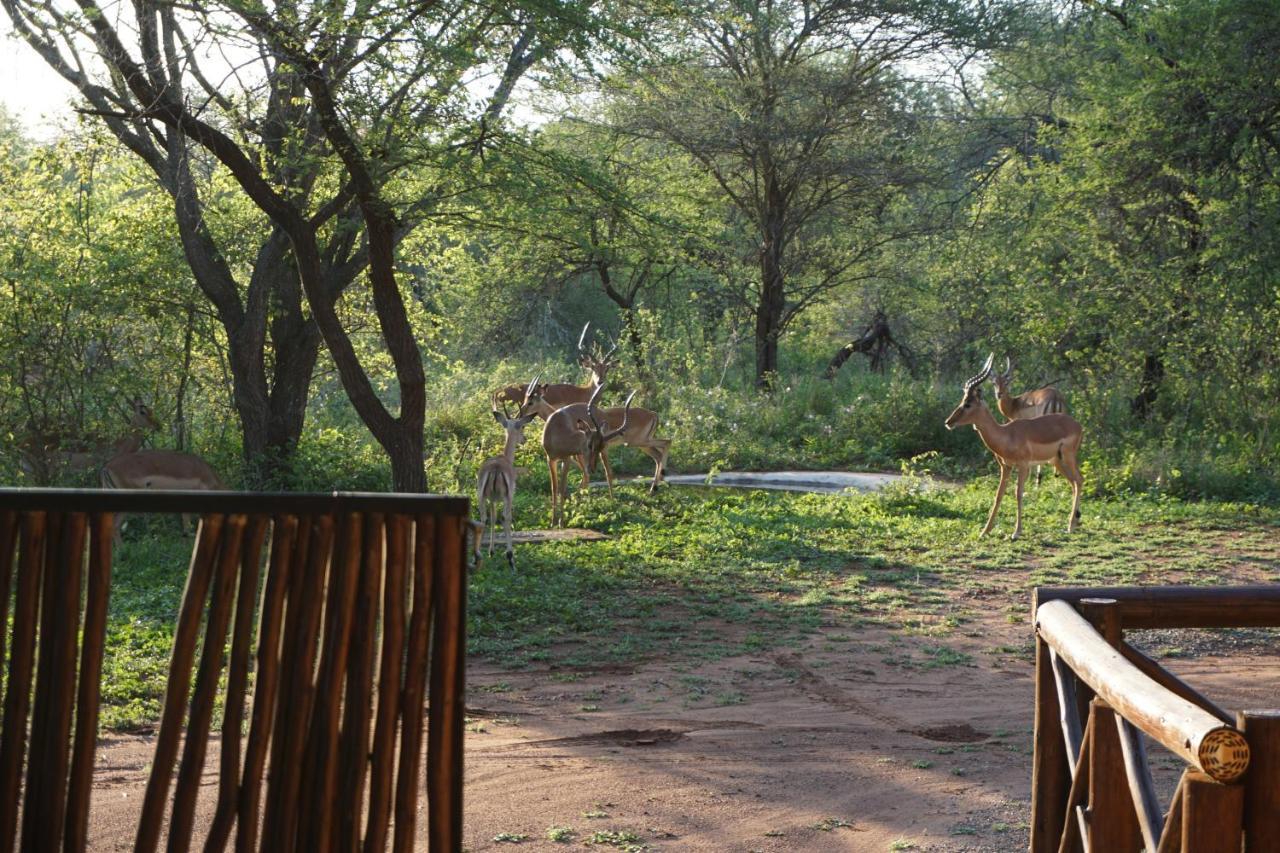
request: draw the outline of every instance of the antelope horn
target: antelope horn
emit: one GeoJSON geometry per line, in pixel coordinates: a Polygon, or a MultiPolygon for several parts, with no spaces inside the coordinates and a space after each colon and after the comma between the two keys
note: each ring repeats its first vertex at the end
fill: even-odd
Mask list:
{"type": "Polygon", "coordinates": [[[1003,378],[1007,381],[1011,378],[1011,364],[1010,360],[1007,355],[1005,361],[1005,366],[1003,374],[1003,378]]]}
{"type": "Polygon", "coordinates": [[[603,440],[606,442],[612,438],[626,431],[629,415],[629,409],[636,392],[634,389],[626,399],[624,406],[624,415],[622,423],[618,429],[611,432],[607,435],[603,436],[603,440]]]}
{"type": "Polygon", "coordinates": [[[587,406],[587,414],[593,426],[597,432],[601,432],[602,429],[596,417],[596,406],[599,398],[603,392],[604,385],[596,386],[589,399],[587,406]]]}
{"type": "Polygon", "coordinates": [[[972,377],[965,382],[963,387],[966,392],[983,381],[990,375],[994,358],[994,353],[990,353],[981,371],[976,375],[972,377]]]}
{"type": "MultiPolygon", "coordinates": [[[[507,404],[507,400],[504,398],[501,402],[502,413],[505,419],[509,421],[512,419],[507,404]]],[[[500,392],[494,392],[492,400],[492,412],[496,415],[498,412],[498,408],[500,392]]]]}
{"type": "Polygon", "coordinates": [[[526,388],[524,396],[525,403],[527,402],[538,383],[542,373],[540,371],[530,382],[526,388]]]}
{"type": "Polygon", "coordinates": [[[584,326],[580,335],[578,346],[578,351],[582,352],[584,345],[586,335],[590,325],[590,320],[584,326]]]}

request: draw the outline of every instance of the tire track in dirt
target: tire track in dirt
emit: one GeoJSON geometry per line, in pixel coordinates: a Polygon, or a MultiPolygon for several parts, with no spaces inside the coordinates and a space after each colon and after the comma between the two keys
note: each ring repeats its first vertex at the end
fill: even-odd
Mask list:
{"type": "Polygon", "coordinates": [[[811,693],[824,702],[842,710],[852,711],[901,731],[907,724],[901,718],[854,698],[841,688],[831,683],[808,667],[795,653],[782,653],[774,656],[774,663],[782,669],[797,673],[797,682],[811,693]]]}
{"type": "Polygon", "coordinates": [[[852,711],[890,727],[896,731],[929,740],[943,742],[978,742],[988,739],[989,735],[973,728],[966,723],[949,724],[926,727],[912,726],[900,717],[856,699],[843,689],[831,683],[804,664],[798,655],[791,653],[783,653],[775,656],[774,661],[779,667],[797,673],[797,682],[822,701],[842,710],[852,711]]]}

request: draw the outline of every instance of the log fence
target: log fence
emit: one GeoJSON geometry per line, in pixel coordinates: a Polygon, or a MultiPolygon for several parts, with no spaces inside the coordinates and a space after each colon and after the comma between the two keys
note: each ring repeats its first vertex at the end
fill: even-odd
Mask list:
{"type": "Polygon", "coordinates": [[[1249,587],[1037,588],[1033,602],[1036,636],[1036,693],[1030,848],[1033,853],[1133,853],[1257,853],[1280,850],[1280,711],[1226,711],[1126,641],[1124,631],[1145,628],[1205,628],[1280,627],[1280,587],[1249,587]],[[1145,738],[1159,744],[1186,764],[1167,809],[1161,807],[1148,761],[1145,738]]]}
{"type": "Polygon", "coordinates": [[[469,506],[463,498],[411,495],[128,492],[0,489],[0,626],[0,657],[4,682],[0,752],[0,849],[84,851],[89,843],[102,668],[111,582],[113,518],[120,513],[184,513],[201,515],[176,624],[161,715],[146,791],[139,809],[134,849],[140,853],[194,849],[250,851],[411,851],[423,836],[432,852],[461,850],[465,632],[465,535],[469,506]],[[202,788],[218,699],[222,706],[217,783],[202,788]],[[213,797],[212,820],[196,821],[197,799],[213,797]],[[418,795],[426,788],[426,809],[420,820],[418,795]]]}

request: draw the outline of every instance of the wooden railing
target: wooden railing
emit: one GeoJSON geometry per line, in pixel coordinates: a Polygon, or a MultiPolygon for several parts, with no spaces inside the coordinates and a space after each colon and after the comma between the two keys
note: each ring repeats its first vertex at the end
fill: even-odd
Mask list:
{"type": "Polygon", "coordinates": [[[234,832],[236,851],[413,850],[418,834],[418,798],[426,778],[425,834],[432,852],[461,850],[465,629],[465,499],[407,495],[116,492],[0,489],[0,627],[12,618],[12,631],[0,634],[0,659],[5,667],[4,715],[0,738],[0,850],[84,850],[89,836],[102,664],[111,584],[113,515],[122,512],[192,513],[201,515],[177,622],[148,784],[139,811],[134,850],[151,853],[165,837],[168,850],[225,850],[234,832]],[[222,697],[222,720],[214,815],[197,840],[195,813],[217,697],[222,697]],[[422,763],[424,720],[427,734],[425,771],[422,763]]]}
{"type": "Polygon", "coordinates": [[[1097,853],[1236,853],[1280,850],[1280,711],[1243,711],[1231,715],[1124,640],[1124,630],[1142,628],[1215,628],[1280,626],[1280,587],[1039,588],[1035,591],[1036,691],[1031,839],[1031,853],[1086,851],[1097,853]],[[1146,754],[1144,735],[1182,759],[1187,766],[1166,810],[1161,807],[1146,754]]]}

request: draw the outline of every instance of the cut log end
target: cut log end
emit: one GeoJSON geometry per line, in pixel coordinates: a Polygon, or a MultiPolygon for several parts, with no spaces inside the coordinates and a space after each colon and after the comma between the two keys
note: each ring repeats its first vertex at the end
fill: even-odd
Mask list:
{"type": "Polygon", "coordinates": [[[1198,751],[1200,765],[1204,772],[1216,781],[1224,783],[1234,782],[1243,776],[1249,765],[1250,753],[1248,743],[1240,732],[1232,728],[1223,727],[1209,732],[1200,743],[1198,751]]]}

